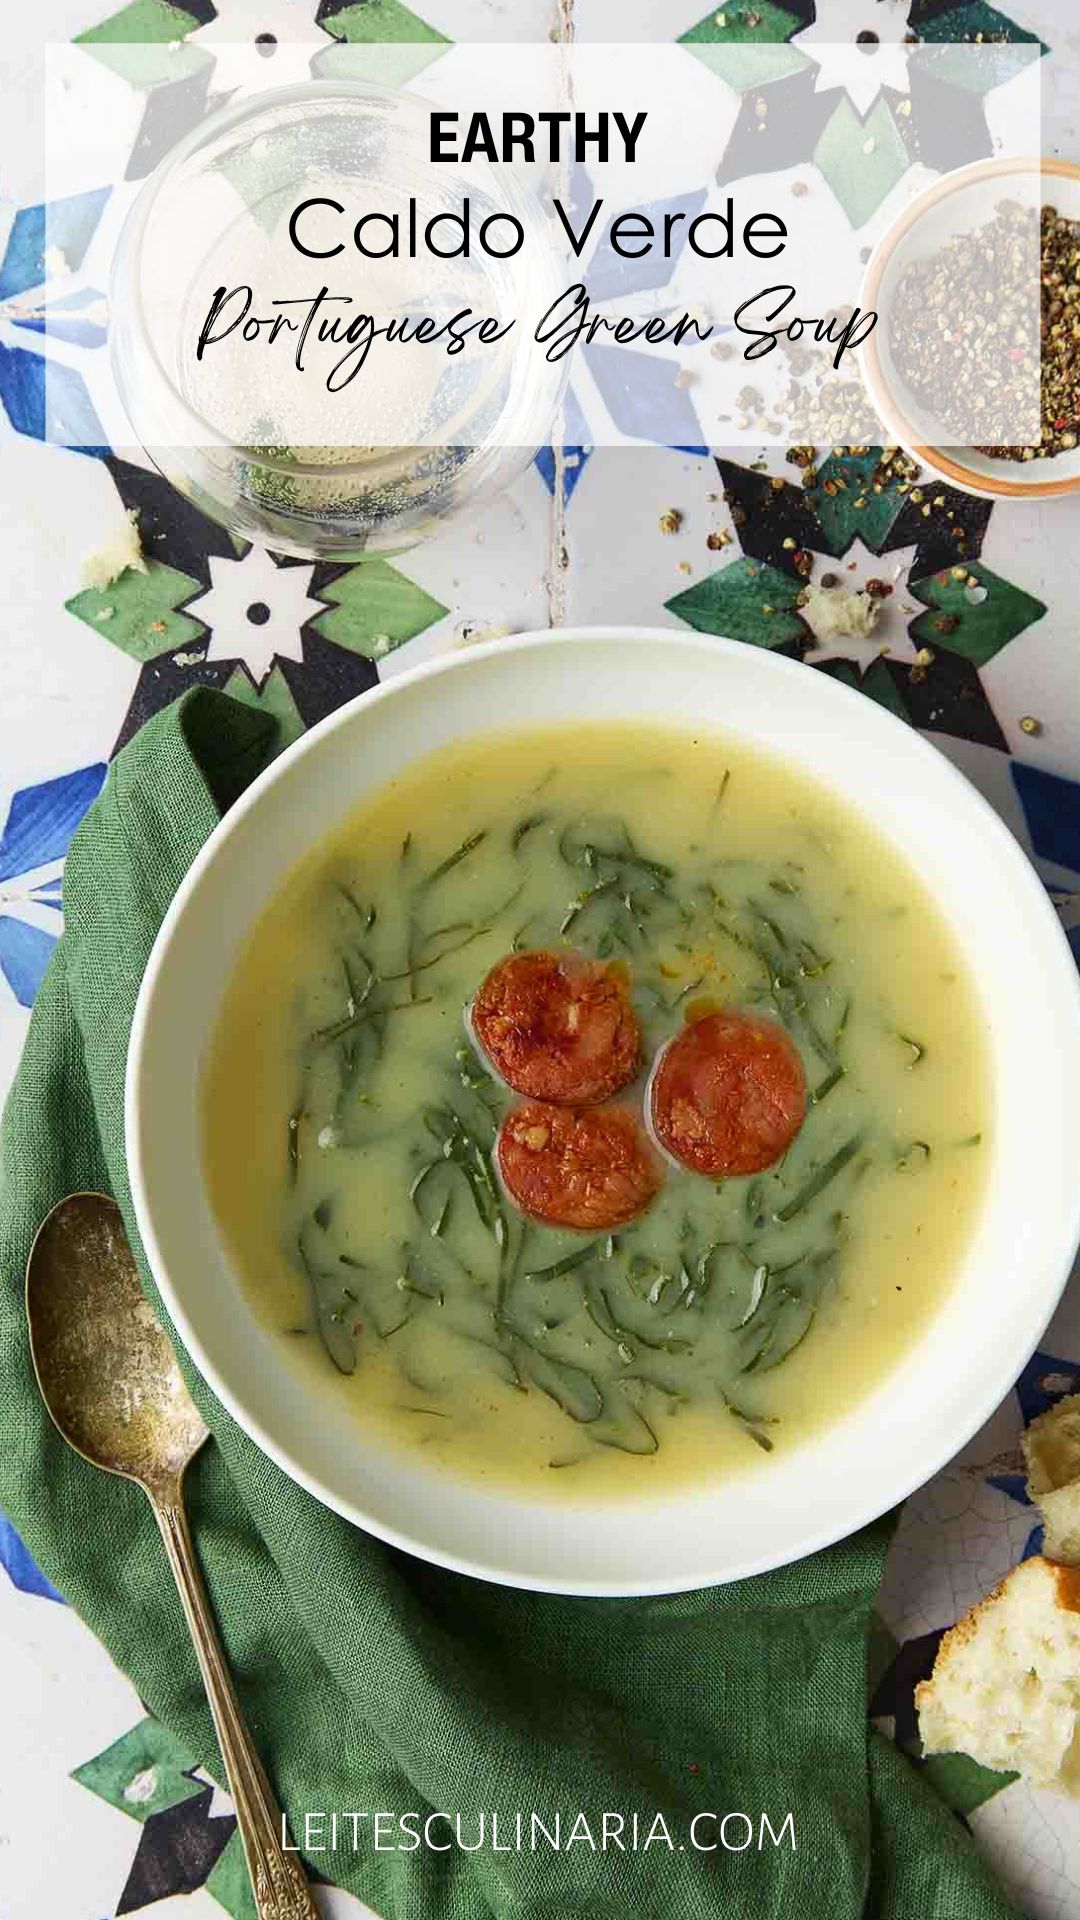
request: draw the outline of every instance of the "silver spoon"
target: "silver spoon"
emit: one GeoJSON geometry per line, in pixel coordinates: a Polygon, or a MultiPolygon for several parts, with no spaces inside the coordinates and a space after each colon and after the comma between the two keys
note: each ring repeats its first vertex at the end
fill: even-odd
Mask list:
{"type": "Polygon", "coordinates": [[[38,1231],[27,1265],[26,1299],[33,1363],[45,1405],[62,1436],[90,1463],[133,1480],[147,1493],[157,1521],[194,1643],[228,1779],[260,1920],[318,1920],[317,1910],[295,1853],[282,1849],[283,1821],[236,1698],[198,1566],[183,1501],[183,1476],[209,1433],[186,1389],[172,1347],[144,1296],[118,1206],[110,1197],[78,1193],[58,1203],[38,1231]]]}

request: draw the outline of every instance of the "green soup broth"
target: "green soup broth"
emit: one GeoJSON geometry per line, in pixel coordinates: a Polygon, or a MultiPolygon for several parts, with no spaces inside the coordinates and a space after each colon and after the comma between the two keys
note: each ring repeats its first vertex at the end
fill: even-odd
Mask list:
{"type": "Polygon", "coordinates": [[[358,1437],[416,1450],[438,1467],[560,1499],[581,1491],[644,1493],[710,1476],[760,1470],[852,1407],[921,1335],[948,1290],[976,1218],[990,1151],[990,1085],[977,1003],[947,927],[909,866],[858,814],[774,759],[718,737],[607,724],[477,738],[427,758],[361,806],[293,872],[263,915],[230,980],[204,1072],[204,1152],[212,1204],[255,1313],[280,1334],[282,1369],[301,1369],[354,1410],[358,1437]],[[806,1123],[780,1164],[761,1175],[715,1182],[667,1164],[662,1192],[643,1218],[607,1237],[568,1232],[522,1220],[502,1191],[490,1157],[498,1121],[515,1097],[488,1071],[470,1041],[463,1013],[490,966],[513,949],[569,949],[625,963],[645,1042],[643,1076],[620,1097],[643,1111],[647,1070],[658,1049],[702,1003],[753,1008],[780,1018],[798,1045],[812,1097],[806,1123]]]}

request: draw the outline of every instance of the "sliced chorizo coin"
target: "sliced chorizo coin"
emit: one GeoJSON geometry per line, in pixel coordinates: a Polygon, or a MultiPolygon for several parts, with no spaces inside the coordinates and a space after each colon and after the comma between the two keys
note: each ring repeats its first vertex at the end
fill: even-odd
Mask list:
{"type": "Polygon", "coordinates": [[[531,1099],[576,1106],[598,1105],[633,1080],[641,1060],[641,1036],[622,969],[578,955],[536,951],[509,955],[491,970],[477,993],[470,1013],[475,1038],[493,1067],[513,1090],[531,1099]]]}
{"type": "Polygon", "coordinates": [[[615,1106],[578,1110],[532,1101],[512,1110],[503,1120],[496,1144],[496,1161],[508,1195],[522,1213],[551,1225],[583,1231],[610,1230],[625,1224],[646,1210],[662,1183],[662,1170],[640,1123],[627,1108],[615,1106]]]}
{"type": "Polygon", "coordinates": [[[687,1025],[660,1053],[648,1089],[649,1116],[655,1137],[673,1158],[691,1170],[713,1178],[748,1175],[765,1170],[781,1156],[803,1125],[807,1104],[806,1076],[797,1050],[785,1029],[775,1020],[746,1011],[721,1009],[687,1025]]]}

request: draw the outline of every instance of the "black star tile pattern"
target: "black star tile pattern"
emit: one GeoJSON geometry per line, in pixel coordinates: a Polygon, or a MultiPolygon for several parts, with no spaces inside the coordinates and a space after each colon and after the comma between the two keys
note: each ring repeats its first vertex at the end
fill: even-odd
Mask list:
{"type": "Polygon", "coordinates": [[[722,185],[764,173],[776,172],[806,164],[835,109],[839,95],[836,90],[816,91],[816,68],[811,66],[791,75],[744,91],[737,120],[715,178],[722,185]],[[759,101],[768,109],[763,117],[759,112],[759,101]]]}
{"type": "Polygon", "coordinates": [[[872,1697],[869,1710],[872,1717],[890,1717],[894,1720],[896,1745],[907,1748],[916,1743],[918,1738],[917,1715],[914,1700],[915,1686],[930,1677],[945,1629],[938,1629],[904,1642],[898,1649],[872,1697]]]}
{"type": "MultiPolygon", "coordinates": [[[[814,509],[812,494],[786,480],[778,488],[772,476],[717,455],[717,465],[744,554],[797,575],[796,555],[817,552],[839,558],[851,541],[827,538],[814,509]],[[795,548],[785,547],[784,540],[795,540],[795,548]]],[[[881,661],[894,687],[896,706],[915,726],[1007,752],[1008,745],[974,663],[942,648],[936,655],[931,673],[919,680],[900,660],[881,661]]],[[[918,501],[908,496],[880,543],[865,542],[872,552],[886,554],[907,547],[915,547],[909,578],[914,581],[980,555],[994,503],[930,482],[924,484],[918,501]]],[[[805,649],[797,642],[780,649],[798,659],[805,649]]],[[[836,673],[846,663],[827,661],[821,670],[836,673]]]]}
{"type": "Polygon", "coordinates": [[[159,472],[130,463],[113,453],[104,462],[112,475],[125,508],[137,515],[141,544],[146,555],[198,579],[207,589],[212,585],[207,556],[218,555],[235,560],[239,549],[227,532],[184,497],[159,472]]]}
{"type": "Polygon", "coordinates": [[[208,1785],[197,1796],[149,1817],[141,1827],[138,1848],[116,1910],[117,1917],[137,1911],[167,1898],[202,1888],[236,1827],[234,1815],[209,1816],[214,1790],[208,1785]]]}
{"type": "Polygon", "coordinates": [[[212,98],[208,92],[213,70],[210,62],[170,84],[153,87],[147,92],[145,109],[123,177],[130,182],[144,180],[170,152],[180,139],[203,119],[212,108],[223,103],[221,98],[212,98]]]}
{"type": "MultiPolygon", "coordinates": [[[[244,553],[225,530],[185,499],[159,474],[111,454],[106,461],[125,507],[137,515],[141,543],[146,556],[198,580],[205,589],[211,588],[210,555],[234,561],[244,553]]],[[[276,656],[273,664],[279,667],[305,726],[309,726],[379,681],[374,661],[326,639],[309,620],[299,631],[302,660],[276,656]]],[[[145,721],[195,684],[223,689],[242,661],[241,657],[207,660],[207,636],[182,651],[182,658],[163,656],[144,665],[113,751],[117,753],[145,721]]],[[[278,570],[311,566],[311,597],[319,599],[326,588],[349,570],[344,564],[310,562],[272,554],[278,570]]],[[[253,625],[264,624],[270,609],[249,612],[253,625]]]]}

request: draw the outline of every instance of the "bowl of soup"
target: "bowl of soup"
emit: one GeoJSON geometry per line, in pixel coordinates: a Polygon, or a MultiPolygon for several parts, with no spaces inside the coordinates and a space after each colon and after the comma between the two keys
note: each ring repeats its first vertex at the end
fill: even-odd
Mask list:
{"type": "Polygon", "coordinates": [[[1080,1234],[1080,995],[1074,962],[1042,885],[1006,827],[937,750],[877,705],[788,659],[711,637],[635,628],[504,639],[399,675],[328,718],[267,768],[214,833],[170,906],[140,992],[127,1068],[126,1121],[132,1194],[143,1245],[180,1338],[222,1403],[268,1455],[318,1499],[383,1539],[440,1564],[507,1584],[586,1594],[669,1592],[749,1575],[815,1550],[880,1515],[943,1465],[988,1417],[1034,1349],[1065,1284],[1080,1234]]]}

